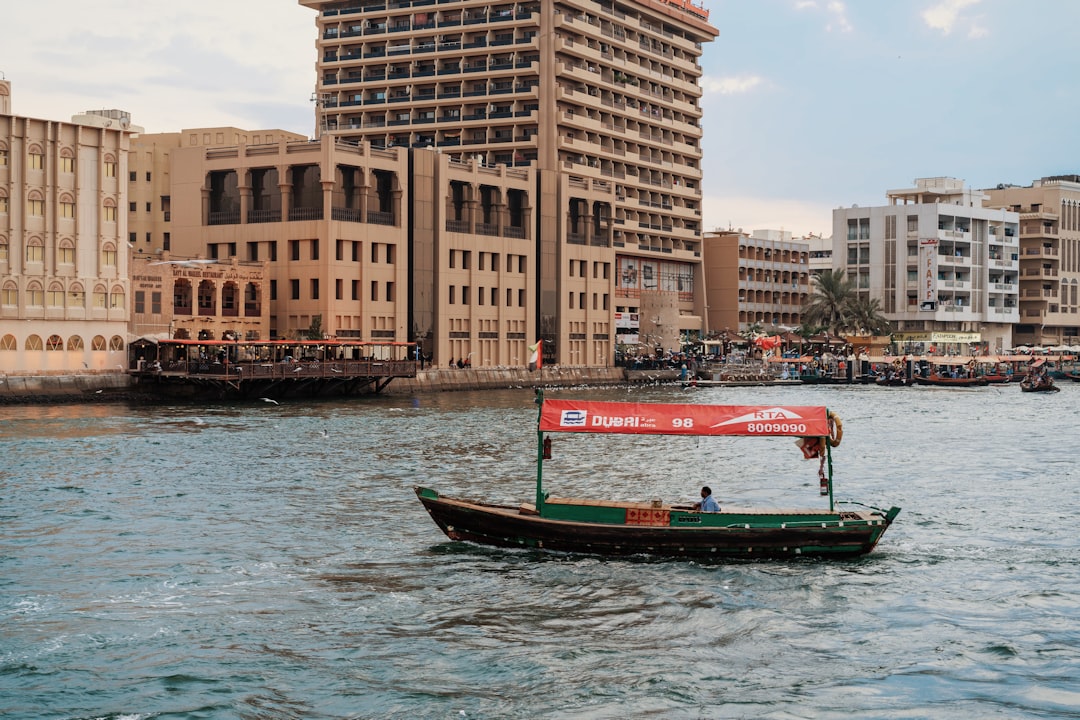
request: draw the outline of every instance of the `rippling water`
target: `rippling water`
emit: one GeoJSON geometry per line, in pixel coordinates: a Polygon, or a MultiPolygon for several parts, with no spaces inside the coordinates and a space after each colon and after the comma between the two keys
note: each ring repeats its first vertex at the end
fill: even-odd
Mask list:
{"type": "MultiPolygon", "coordinates": [[[[873,554],[860,560],[710,564],[640,559],[611,560],[488,549],[446,541],[411,492],[417,482],[475,498],[520,502],[532,498],[535,408],[530,390],[281,405],[8,407],[0,423],[0,716],[16,718],[932,718],[1080,718],[1080,565],[1075,440],[1080,434],[1079,384],[1052,395],[1022,394],[1016,386],[979,389],[829,387],[573,390],[560,395],[737,404],[826,404],[844,418],[846,435],[835,455],[838,497],[904,509],[873,554]]],[[[553,494],[690,501],[709,482],[722,502],[818,505],[815,463],[805,462],[790,440],[559,437],[545,476],[553,494]]]]}

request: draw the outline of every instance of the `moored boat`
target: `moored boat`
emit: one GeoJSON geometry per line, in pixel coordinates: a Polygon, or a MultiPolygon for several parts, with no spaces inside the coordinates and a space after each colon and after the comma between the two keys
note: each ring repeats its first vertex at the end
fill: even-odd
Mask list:
{"type": "Polygon", "coordinates": [[[927,376],[916,376],[912,379],[915,384],[932,386],[947,387],[971,387],[986,386],[989,384],[986,378],[978,376],[970,377],[953,377],[936,373],[932,373],[927,376]]]}
{"type": "Polygon", "coordinates": [[[693,558],[787,558],[803,556],[852,557],[870,552],[900,511],[897,506],[886,510],[869,506],[838,510],[833,498],[832,450],[842,439],[842,425],[835,415],[818,406],[732,406],[544,400],[541,394],[539,402],[536,491],[534,503],[511,506],[443,496],[432,488],[416,487],[415,492],[434,521],[450,539],[490,545],[606,555],[644,554],[693,558]],[[712,436],[796,437],[806,458],[820,458],[821,493],[828,496],[828,508],[774,509],[724,507],[720,512],[701,512],[692,506],[668,504],[661,501],[639,502],[552,497],[543,490],[543,461],[550,456],[550,433],[598,433],[712,436]]]}

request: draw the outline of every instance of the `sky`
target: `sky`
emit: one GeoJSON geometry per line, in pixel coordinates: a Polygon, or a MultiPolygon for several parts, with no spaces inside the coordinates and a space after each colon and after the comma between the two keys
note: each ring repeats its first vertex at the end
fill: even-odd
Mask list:
{"type": "MultiPolygon", "coordinates": [[[[834,207],[884,205],[887,190],[912,187],[916,178],[950,176],[979,189],[1003,183],[1027,185],[1043,176],[1080,173],[1080,1],[1062,0],[704,0],[720,36],[703,50],[703,228],[771,229],[830,235],[834,207]]],[[[123,108],[148,132],[176,132],[184,128],[226,125],[252,130],[277,128],[314,135],[315,13],[292,0],[185,0],[179,4],[138,0],[8,2],[2,12],[5,39],[0,44],[0,74],[11,82],[14,114],[62,121],[91,109],[123,108]]]]}

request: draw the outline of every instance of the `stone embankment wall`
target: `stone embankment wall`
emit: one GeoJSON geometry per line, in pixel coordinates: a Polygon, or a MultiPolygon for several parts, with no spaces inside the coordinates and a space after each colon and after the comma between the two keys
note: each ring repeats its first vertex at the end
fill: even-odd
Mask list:
{"type": "Polygon", "coordinates": [[[431,392],[535,387],[559,387],[597,385],[616,385],[630,382],[622,368],[574,368],[554,366],[531,372],[524,368],[494,368],[472,369],[438,368],[418,372],[417,378],[397,378],[388,385],[383,394],[395,395],[431,392]]]}
{"type": "MultiPolygon", "coordinates": [[[[419,393],[533,387],[606,386],[628,384],[657,384],[677,381],[680,373],[674,370],[627,371],[622,368],[596,368],[551,366],[532,372],[524,368],[492,368],[472,369],[438,368],[420,371],[416,378],[398,378],[393,380],[382,393],[389,395],[410,395],[419,393]]],[[[0,375],[0,404],[87,402],[148,399],[146,395],[136,391],[131,378],[126,374],[117,372],[101,373],[88,372],[74,375],[30,375],[24,376],[0,375]]]]}
{"type": "Polygon", "coordinates": [[[27,403],[54,403],[116,400],[129,397],[131,393],[131,379],[125,374],[117,372],[98,373],[89,372],[75,375],[62,374],[54,375],[0,375],[0,404],[27,403]]]}

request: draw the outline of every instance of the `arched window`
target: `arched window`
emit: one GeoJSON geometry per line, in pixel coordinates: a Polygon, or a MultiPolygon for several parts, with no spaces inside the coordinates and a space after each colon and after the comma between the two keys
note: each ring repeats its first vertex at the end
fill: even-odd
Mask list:
{"type": "Polygon", "coordinates": [[[73,335],[68,339],[67,349],[70,351],[82,351],[84,348],[84,342],[80,335],[73,335]]]}
{"type": "Polygon", "coordinates": [[[65,304],[65,292],[62,284],[58,282],[52,282],[49,286],[46,296],[46,306],[53,307],[63,308],[65,304]]]}
{"type": "Polygon", "coordinates": [[[67,295],[67,301],[66,306],[72,308],[85,308],[85,293],[82,285],[78,283],[74,283],[68,288],[67,295]]]}
{"type": "Polygon", "coordinates": [[[244,314],[249,317],[254,316],[258,317],[261,313],[261,306],[259,292],[259,287],[254,283],[248,283],[245,287],[244,302],[244,314]]]}
{"type": "Polygon", "coordinates": [[[106,350],[106,342],[104,337],[100,335],[97,335],[93,338],[91,347],[92,351],[102,351],[106,350]]]}
{"type": "Polygon", "coordinates": [[[102,247],[102,265],[108,267],[115,267],[117,264],[117,255],[116,246],[112,243],[105,243],[102,247]]]}
{"type": "Polygon", "coordinates": [[[64,343],[62,338],[58,335],[50,335],[46,343],[45,349],[48,351],[62,351],[64,348],[64,343]]]}
{"type": "Polygon", "coordinates": [[[2,290],[0,290],[0,305],[7,306],[18,306],[18,290],[15,282],[10,280],[4,283],[2,290]]]}
{"type": "Polygon", "coordinates": [[[30,351],[39,351],[43,349],[43,344],[41,339],[37,334],[32,334],[25,340],[25,350],[30,351]]]}
{"type": "Polygon", "coordinates": [[[109,307],[112,309],[121,309],[125,307],[126,299],[125,293],[122,286],[117,285],[113,287],[109,297],[109,307]]]}
{"type": "Polygon", "coordinates": [[[64,265],[73,265],[75,262],[75,244],[73,240],[69,238],[64,238],[60,240],[57,249],[57,263],[64,265]]]}
{"type": "Polygon", "coordinates": [[[44,291],[41,284],[36,281],[32,281],[27,285],[26,294],[26,304],[30,307],[44,307],[44,291]]]}
{"type": "Polygon", "coordinates": [[[39,236],[33,236],[27,241],[26,252],[26,262],[31,263],[40,263],[44,261],[44,242],[39,236]]]}
{"type": "Polygon", "coordinates": [[[15,336],[11,334],[5,334],[0,340],[0,351],[13,351],[17,350],[17,342],[15,336]]]}
{"type": "Polygon", "coordinates": [[[92,304],[94,308],[98,308],[105,309],[107,306],[107,295],[105,286],[99,284],[94,287],[92,299],[92,304]]]}
{"type": "Polygon", "coordinates": [[[175,315],[192,315],[192,287],[190,281],[186,279],[176,279],[174,282],[173,297],[173,310],[175,315]]]}
{"type": "MultiPolygon", "coordinates": [[[[0,235],[0,262],[5,262],[9,260],[9,245],[7,237],[3,235],[0,235]]],[[[0,198],[0,202],[7,199],[5,198],[0,198]]],[[[4,212],[1,206],[0,208],[0,212],[4,212]]],[[[0,193],[4,192],[1,189],[0,193]]]]}
{"type": "Polygon", "coordinates": [[[198,314],[205,315],[217,315],[215,294],[216,290],[214,283],[209,280],[202,280],[198,287],[198,314]]]}
{"type": "Polygon", "coordinates": [[[113,351],[120,351],[124,350],[125,344],[124,339],[120,336],[116,335],[111,338],[109,345],[109,349],[113,351]]]}

